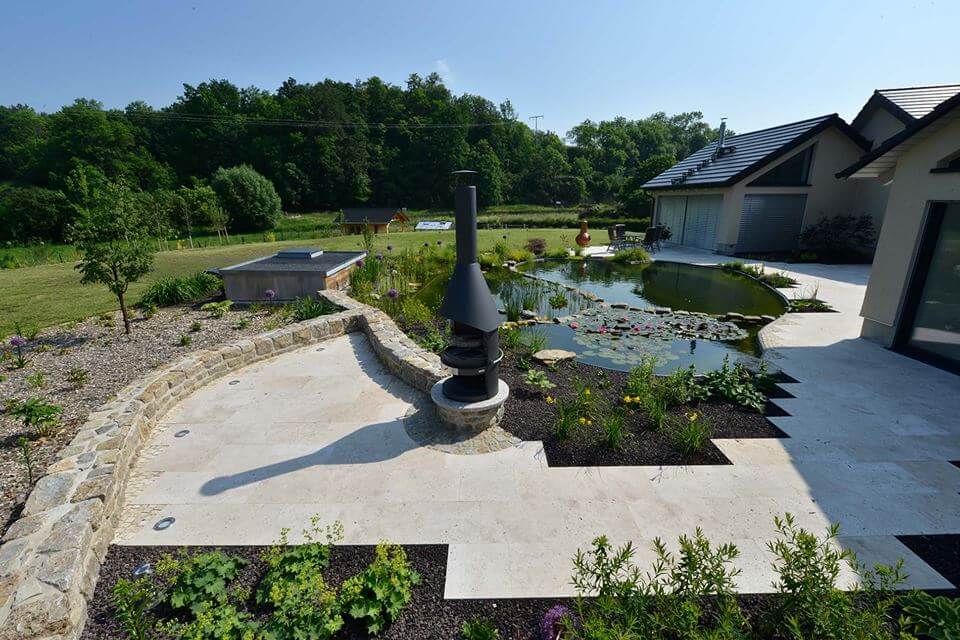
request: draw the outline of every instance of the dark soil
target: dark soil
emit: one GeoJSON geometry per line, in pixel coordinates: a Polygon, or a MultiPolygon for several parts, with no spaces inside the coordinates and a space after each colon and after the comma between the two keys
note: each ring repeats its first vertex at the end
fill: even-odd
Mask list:
{"type": "MultiPolygon", "coordinates": [[[[406,545],[405,549],[411,564],[421,574],[421,583],[414,588],[412,601],[393,624],[377,637],[384,639],[448,640],[459,638],[463,622],[483,617],[494,622],[499,629],[504,640],[539,638],[538,625],[544,613],[557,603],[570,605],[570,601],[561,599],[517,599],[443,600],[447,554],[447,545],[406,545]]],[[[113,618],[109,595],[118,578],[131,578],[134,569],[146,562],[154,563],[165,554],[178,552],[181,548],[133,546],[113,546],[109,550],[101,569],[99,582],[88,610],[88,620],[81,640],[115,640],[126,636],[113,618]]],[[[374,558],[374,546],[336,546],[332,548],[331,563],[324,576],[328,584],[338,586],[346,579],[361,571],[374,558]]],[[[266,571],[259,557],[265,547],[187,547],[182,549],[192,553],[219,549],[249,560],[234,583],[234,587],[254,587],[266,571]]],[[[362,639],[370,637],[365,630],[348,624],[347,628],[335,637],[362,639]]]]}
{"type": "MultiPolygon", "coordinates": [[[[937,534],[933,535],[920,535],[896,536],[900,541],[941,575],[957,587],[960,587],[960,534],[937,534]]],[[[960,588],[952,590],[947,594],[953,597],[960,597],[960,588]]]]}
{"type": "MultiPolygon", "coordinates": [[[[699,451],[686,456],[674,447],[668,435],[656,430],[640,410],[629,410],[626,427],[628,434],[619,448],[612,448],[606,444],[598,424],[577,427],[564,439],[558,438],[553,431],[555,408],[546,402],[546,396],[573,398],[576,394],[576,383],[580,381],[591,389],[591,393],[600,406],[622,406],[623,389],[629,374],[569,361],[550,368],[531,361],[531,365],[545,372],[556,387],[544,393],[525,384],[526,371],[518,366],[516,354],[506,354],[501,366],[500,377],[509,384],[511,391],[500,426],[523,440],[542,440],[549,466],[690,465],[718,465],[731,463],[711,441],[699,451]]],[[[713,422],[713,438],[783,438],[788,436],[766,419],[767,415],[783,416],[787,413],[768,402],[764,415],[730,402],[712,401],[674,407],[668,411],[679,416],[695,410],[713,422]]],[[[776,397],[791,397],[787,392],[780,390],[776,397]]],[[[777,381],[794,381],[785,377],[777,381]]]]}

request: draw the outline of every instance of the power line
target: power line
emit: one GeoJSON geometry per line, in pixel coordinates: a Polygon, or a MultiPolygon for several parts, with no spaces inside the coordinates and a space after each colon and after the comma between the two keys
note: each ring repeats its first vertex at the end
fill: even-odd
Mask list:
{"type": "Polygon", "coordinates": [[[502,121],[483,123],[431,123],[409,122],[387,123],[348,122],[270,118],[252,118],[241,115],[194,114],[163,112],[136,112],[124,114],[131,119],[150,120],[198,124],[212,124],[221,123],[260,126],[318,128],[355,128],[359,127],[397,129],[445,129],[490,127],[507,125],[510,121],[502,121]]]}

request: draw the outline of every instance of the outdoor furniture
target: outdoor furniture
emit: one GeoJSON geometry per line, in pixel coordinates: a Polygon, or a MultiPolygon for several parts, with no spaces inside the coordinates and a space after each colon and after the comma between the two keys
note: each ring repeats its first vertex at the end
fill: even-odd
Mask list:
{"type": "Polygon", "coordinates": [[[645,232],[641,242],[641,246],[649,251],[654,252],[660,249],[660,243],[662,232],[662,227],[658,225],[649,227],[645,232]]]}

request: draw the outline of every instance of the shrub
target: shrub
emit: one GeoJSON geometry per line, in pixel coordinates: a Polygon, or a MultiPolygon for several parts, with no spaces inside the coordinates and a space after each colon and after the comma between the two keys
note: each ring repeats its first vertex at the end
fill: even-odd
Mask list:
{"type": "Polygon", "coordinates": [[[527,250],[523,249],[510,249],[505,256],[508,261],[513,261],[520,263],[533,259],[534,254],[527,250]]]}
{"type": "Polygon", "coordinates": [[[8,400],[6,404],[6,411],[12,417],[21,419],[25,427],[33,429],[38,437],[46,437],[52,434],[59,423],[62,407],[48,402],[40,398],[32,398],[26,401],[8,400]]]}
{"type": "Polygon", "coordinates": [[[166,555],[157,565],[158,575],[170,577],[170,585],[166,595],[166,603],[175,610],[188,610],[194,614],[212,608],[216,608],[227,603],[228,597],[227,587],[237,574],[246,561],[237,556],[231,556],[219,550],[190,556],[182,555],[178,558],[166,555]]]}
{"type": "Polygon", "coordinates": [[[730,367],[728,355],[724,360],[720,369],[708,372],[704,376],[702,384],[704,389],[711,395],[751,408],[759,412],[763,411],[767,399],[757,388],[753,380],[752,374],[740,362],[730,367]]]}
{"type": "Polygon", "coordinates": [[[634,248],[625,249],[618,252],[610,259],[613,261],[619,263],[645,263],[650,262],[650,257],[646,250],[640,247],[632,247],[634,248]]]}
{"type": "Polygon", "coordinates": [[[825,218],[803,230],[800,236],[800,244],[806,250],[814,252],[824,261],[839,261],[862,260],[868,257],[874,241],[875,231],[872,217],[868,215],[839,215],[825,218]]]}
{"type": "Polygon", "coordinates": [[[914,636],[927,637],[933,640],[960,640],[960,599],[953,599],[941,596],[933,596],[923,591],[913,591],[901,597],[900,602],[903,612],[900,622],[901,628],[914,636]]]}
{"type": "Polygon", "coordinates": [[[505,328],[501,326],[499,330],[500,340],[500,346],[506,351],[514,351],[521,347],[522,343],[522,333],[520,329],[515,327],[511,328],[505,328]]]}
{"type": "Polygon", "coordinates": [[[525,249],[536,256],[542,256],[546,250],[546,240],[543,238],[529,238],[525,245],[525,249]]]}
{"type": "Polygon", "coordinates": [[[501,637],[499,631],[490,619],[476,618],[463,624],[461,630],[461,636],[462,640],[499,640],[501,637]]]}
{"type": "Polygon", "coordinates": [[[341,309],[338,306],[324,298],[307,297],[298,298],[284,307],[283,312],[284,317],[293,322],[301,322],[310,319],[335,313],[341,309]]]}
{"type": "Polygon", "coordinates": [[[566,259],[570,257],[570,249],[560,247],[555,249],[549,250],[545,253],[545,257],[552,259],[566,259]]]}
{"type": "Polygon", "coordinates": [[[198,321],[194,321],[190,326],[190,332],[195,333],[201,331],[203,327],[202,323],[198,321]]]}
{"type": "Polygon", "coordinates": [[[503,263],[498,258],[496,254],[488,252],[483,252],[478,255],[478,262],[481,268],[485,270],[500,266],[503,263]]]}
{"type": "Polygon", "coordinates": [[[187,303],[207,298],[219,292],[222,286],[222,280],[216,276],[205,272],[199,272],[188,276],[163,278],[149,286],[140,299],[138,306],[145,309],[187,303]]]}
{"type": "Polygon", "coordinates": [[[214,607],[206,608],[197,612],[191,621],[181,622],[177,620],[161,621],[156,628],[163,634],[162,638],[176,638],[180,640],[255,640],[261,637],[258,633],[260,627],[254,620],[252,615],[243,611],[239,611],[234,604],[228,603],[214,607]]]}
{"type": "Polygon", "coordinates": [[[673,445],[682,455],[690,455],[700,451],[707,443],[712,432],[712,422],[705,416],[699,412],[693,411],[680,416],[672,415],[666,418],[668,434],[673,445]]]}
{"type": "Polygon", "coordinates": [[[26,243],[44,240],[59,242],[63,240],[63,232],[74,217],[74,208],[62,192],[38,187],[12,187],[2,192],[0,199],[0,240],[26,243]]]}
{"type": "Polygon", "coordinates": [[[566,295],[563,291],[559,291],[555,294],[549,298],[549,303],[551,307],[555,309],[559,309],[565,307],[568,301],[566,295]]]}
{"type": "Polygon", "coordinates": [[[209,312],[212,317],[217,318],[221,318],[225,316],[232,306],[233,302],[230,300],[222,300],[224,301],[210,302],[202,305],[201,310],[209,312]]]}
{"type": "Polygon", "coordinates": [[[342,602],[345,610],[350,617],[365,624],[368,632],[375,635],[384,629],[388,623],[393,622],[412,597],[412,588],[421,581],[419,574],[410,567],[404,550],[398,545],[378,544],[376,550],[376,556],[373,562],[362,572],[344,582],[341,591],[342,602]]]}
{"type": "Polygon", "coordinates": [[[115,584],[110,597],[110,601],[114,611],[114,616],[130,640],[148,640],[153,638],[153,621],[149,612],[158,604],[159,596],[151,582],[144,577],[133,581],[121,577],[115,584]]]}
{"type": "Polygon", "coordinates": [[[189,347],[192,343],[192,337],[186,334],[182,334],[180,337],[178,342],[181,347],[189,347]]]}
{"type": "Polygon", "coordinates": [[[535,369],[529,369],[525,379],[525,384],[540,390],[547,390],[557,387],[554,383],[549,380],[545,372],[535,369]]]}
{"type": "Polygon", "coordinates": [[[411,325],[432,326],[435,316],[425,304],[418,299],[407,297],[401,303],[401,307],[400,312],[404,320],[411,325]]]}
{"type": "Polygon", "coordinates": [[[211,186],[217,194],[223,207],[229,216],[231,229],[241,231],[260,231],[274,228],[282,218],[281,201],[271,181],[246,164],[229,168],[219,168],[212,177],[211,186]]]}

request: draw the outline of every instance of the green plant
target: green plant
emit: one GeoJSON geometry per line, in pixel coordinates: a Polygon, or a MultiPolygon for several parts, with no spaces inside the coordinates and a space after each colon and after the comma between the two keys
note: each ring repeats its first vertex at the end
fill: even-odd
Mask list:
{"type": "Polygon", "coordinates": [[[116,324],[112,313],[104,313],[99,315],[97,319],[97,323],[101,326],[105,328],[114,328],[116,324]]]}
{"type": "Polygon", "coordinates": [[[518,298],[512,298],[503,300],[505,314],[508,321],[515,322],[519,320],[523,309],[522,301],[518,298]]]}
{"type": "Polygon", "coordinates": [[[191,323],[189,330],[190,332],[195,333],[201,331],[203,327],[202,323],[198,321],[195,321],[191,323]]]}
{"type": "Polygon", "coordinates": [[[547,341],[546,334],[542,331],[538,330],[531,330],[526,332],[522,344],[529,353],[536,353],[546,348],[547,341]]]}
{"type": "Polygon", "coordinates": [[[478,262],[482,270],[487,270],[500,266],[502,263],[498,258],[496,254],[489,252],[483,252],[478,255],[478,262]]]}
{"type": "Polygon", "coordinates": [[[525,249],[536,256],[542,255],[546,250],[547,241],[543,238],[529,238],[525,245],[525,249]]]}
{"type": "Polygon", "coordinates": [[[205,299],[217,293],[222,288],[222,279],[212,274],[204,272],[198,272],[187,276],[162,278],[149,286],[138,302],[138,306],[144,309],[175,305],[205,299]]]}
{"type": "Polygon", "coordinates": [[[192,337],[186,334],[181,334],[178,342],[181,347],[189,347],[192,343],[192,337]]]}
{"type": "MultiPolygon", "coordinates": [[[[27,343],[27,339],[21,335],[15,335],[10,340],[10,346],[15,349],[17,354],[13,361],[14,368],[21,369],[25,367],[27,363],[27,359],[24,355],[23,348],[27,343]]],[[[3,353],[5,361],[8,357],[8,353],[5,349],[3,353]]]]}
{"type": "Polygon", "coordinates": [[[325,298],[317,298],[307,296],[296,299],[283,307],[282,314],[285,318],[291,322],[299,322],[325,315],[335,313],[341,309],[325,298]]]}
{"type": "Polygon", "coordinates": [[[221,301],[205,303],[200,310],[209,312],[212,317],[217,318],[222,318],[228,313],[233,303],[231,300],[225,300],[221,301]]]}
{"type": "Polygon", "coordinates": [[[564,308],[567,304],[567,299],[566,295],[563,291],[559,291],[551,296],[548,301],[551,307],[555,309],[564,308]]]}
{"type": "Polygon", "coordinates": [[[252,615],[239,609],[232,603],[225,603],[217,606],[206,607],[196,612],[192,619],[182,623],[178,619],[162,621],[157,624],[157,629],[162,633],[164,638],[176,638],[180,640],[258,640],[264,636],[259,633],[260,625],[255,622],[252,615]]]}
{"type": "Polygon", "coordinates": [[[476,618],[464,623],[461,628],[461,640],[499,640],[501,636],[499,631],[491,620],[483,618],[476,618]]]}
{"type": "MultiPolygon", "coordinates": [[[[555,415],[553,425],[553,432],[555,437],[561,440],[566,439],[573,428],[577,426],[579,417],[577,411],[576,403],[570,399],[558,398],[550,403],[555,405],[555,415]]],[[[550,397],[547,402],[550,402],[550,397]]]]}
{"type": "Polygon", "coordinates": [[[36,389],[42,389],[46,384],[46,374],[41,371],[37,371],[24,377],[29,387],[36,389]]]}
{"type": "Polygon", "coordinates": [[[753,380],[752,374],[741,364],[730,365],[728,355],[723,360],[721,368],[706,373],[701,384],[706,391],[712,396],[717,396],[729,401],[751,408],[759,412],[763,411],[767,399],[757,388],[753,380]]]}
{"type": "Polygon", "coordinates": [[[524,382],[529,386],[536,388],[542,391],[548,390],[556,387],[556,385],[548,379],[547,375],[544,371],[535,369],[528,369],[524,382]]]}
{"type": "Polygon", "coordinates": [[[39,335],[40,330],[38,325],[35,322],[25,326],[19,322],[15,322],[15,333],[23,337],[28,341],[34,341],[39,335]]]}
{"type": "Polygon", "coordinates": [[[111,591],[110,601],[113,608],[115,617],[129,640],[148,640],[154,637],[154,622],[150,614],[153,608],[158,604],[159,598],[157,591],[151,582],[146,578],[142,577],[132,581],[125,578],[119,578],[111,591]]]}
{"type": "Polygon", "coordinates": [[[234,323],[233,328],[237,330],[242,330],[247,328],[250,324],[250,319],[246,317],[241,317],[234,323]]]}
{"type": "Polygon", "coordinates": [[[90,374],[87,369],[79,368],[71,368],[66,375],[66,379],[74,388],[83,388],[89,380],[90,374]]]}
{"type": "Polygon", "coordinates": [[[40,398],[32,398],[26,401],[8,400],[6,404],[6,411],[12,417],[21,419],[27,428],[32,428],[38,437],[47,437],[53,433],[58,423],[63,410],[59,405],[50,403],[40,398]]]}
{"type": "Polygon", "coordinates": [[[613,261],[619,263],[646,263],[650,262],[650,257],[647,251],[640,247],[634,247],[619,251],[610,259],[613,261]]]}
{"type": "Polygon", "coordinates": [[[220,168],[214,173],[210,185],[216,193],[223,208],[229,216],[230,229],[261,231],[272,229],[279,223],[282,217],[281,200],[271,181],[246,164],[227,168],[220,168]]]}
{"type": "Polygon", "coordinates": [[[166,601],[173,609],[188,610],[194,613],[224,605],[228,599],[228,587],[246,561],[237,556],[231,556],[219,550],[191,555],[183,554],[179,557],[166,556],[157,563],[157,574],[169,578],[170,584],[166,594],[166,601]]]}
{"type": "Polygon", "coordinates": [[[364,623],[368,632],[375,635],[384,629],[387,624],[395,620],[400,611],[408,604],[412,596],[412,588],[421,581],[419,574],[411,568],[403,548],[397,545],[379,544],[376,549],[374,561],[361,573],[345,581],[341,589],[341,597],[345,611],[352,618],[364,623]]]}
{"type": "Polygon", "coordinates": [[[954,599],[941,596],[934,596],[922,591],[912,591],[900,597],[899,603],[902,608],[902,615],[900,619],[900,627],[912,635],[937,640],[960,640],[960,599],[954,599]]]}
{"type": "Polygon", "coordinates": [[[144,319],[149,319],[153,317],[156,313],[158,309],[157,305],[153,304],[141,304],[142,315],[144,319]]]}
{"type": "Polygon", "coordinates": [[[554,259],[566,259],[570,257],[570,249],[562,247],[559,247],[554,249],[547,251],[545,255],[547,258],[554,259]]]}
{"type": "Polygon", "coordinates": [[[600,429],[604,437],[604,442],[608,447],[619,450],[626,435],[625,426],[626,415],[623,409],[618,407],[613,407],[599,414],[597,419],[600,429]]]}
{"type": "Polygon", "coordinates": [[[28,486],[32,487],[34,480],[34,466],[32,448],[28,439],[21,435],[17,440],[17,448],[20,455],[21,461],[27,473],[28,486]]]}
{"type": "Polygon", "coordinates": [[[373,226],[367,221],[362,228],[362,241],[364,250],[369,254],[372,253],[374,246],[374,242],[375,236],[373,226]]]}
{"type": "Polygon", "coordinates": [[[807,226],[800,235],[800,243],[803,248],[816,253],[825,260],[838,261],[861,260],[868,255],[875,237],[875,230],[872,216],[864,214],[859,216],[847,215],[838,215],[820,219],[817,223],[807,226]]]}
{"type": "Polygon", "coordinates": [[[697,411],[692,411],[680,416],[668,415],[665,420],[667,432],[674,447],[685,456],[701,451],[707,443],[713,431],[712,421],[701,413],[697,411]]]}
{"type": "Polygon", "coordinates": [[[432,326],[434,319],[434,315],[431,311],[424,303],[417,299],[408,297],[401,301],[400,312],[406,322],[423,326],[432,326]]]}
{"type": "Polygon", "coordinates": [[[522,333],[520,329],[515,327],[511,328],[504,328],[502,325],[499,330],[500,346],[506,351],[515,351],[522,345],[522,333]]]}

